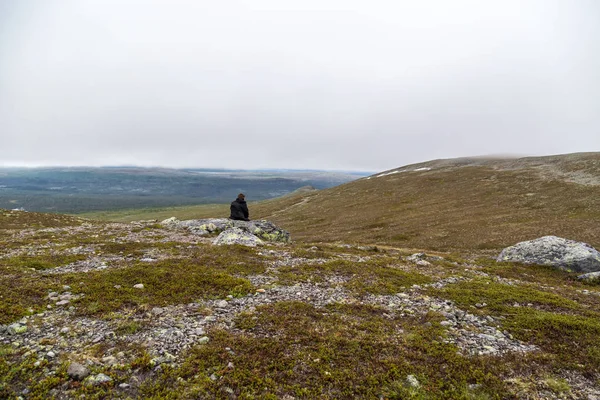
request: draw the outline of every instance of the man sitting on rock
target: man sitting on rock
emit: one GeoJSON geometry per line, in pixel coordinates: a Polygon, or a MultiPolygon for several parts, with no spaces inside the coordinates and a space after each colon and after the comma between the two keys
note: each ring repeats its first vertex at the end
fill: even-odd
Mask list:
{"type": "Polygon", "coordinates": [[[238,220],[249,221],[249,211],[245,199],[245,195],[241,192],[237,197],[237,199],[232,202],[230,208],[231,213],[229,218],[233,220],[238,220]]]}

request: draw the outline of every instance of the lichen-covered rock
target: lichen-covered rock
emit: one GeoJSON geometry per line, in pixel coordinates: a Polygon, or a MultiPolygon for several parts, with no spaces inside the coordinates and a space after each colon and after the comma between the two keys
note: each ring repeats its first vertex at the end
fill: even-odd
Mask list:
{"type": "Polygon", "coordinates": [[[516,245],[506,248],[498,256],[497,261],[501,261],[518,262],[528,264],[535,264],[552,266],[560,269],[578,272],[591,272],[600,271],[600,253],[588,244],[553,236],[546,236],[534,240],[517,243],[516,245]]]}
{"type": "Polygon", "coordinates": [[[8,326],[7,329],[8,334],[13,335],[21,334],[26,332],[27,330],[27,326],[19,323],[15,323],[8,326]]]}
{"type": "Polygon", "coordinates": [[[181,222],[175,217],[171,217],[162,221],[161,222],[162,225],[171,226],[175,226],[179,224],[181,222]]]}
{"type": "Polygon", "coordinates": [[[263,220],[249,221],[243,221],[233,220],[226,218],[201,219],[180,221],[173,217],[162,222],[163,225],[174,228],[186,229],[195,234],[202,236],[212,234],[219,234],[231,228],[238,228],[247,232],[265,241],[278,242],[290,242],[290,233],[278,227],[270,221],[263,220]]]}
{"type": "Polygon", "coordinates": [[[592,272],[580,275],[576,278],[579,280],[587,282],[596,282],[600,281],[600,271],[596,271],[598,272],[592,272]]]}
{"type": "Polygon", "coordinates": [[[224,231],[215,239],[214,244],[217,245],[229,245],[236,244],[253,247],[263,244],[263,241],[256,236],[245,230],[235,227],[224,231]]]}
{"type": "Polygon", "coordinates": [[[108,382],[112,382],[112,378],[102,373],[99,374],[94,376],[90,376],[85,380],[85,384],[88,386],[97,386],[108,382]]]}

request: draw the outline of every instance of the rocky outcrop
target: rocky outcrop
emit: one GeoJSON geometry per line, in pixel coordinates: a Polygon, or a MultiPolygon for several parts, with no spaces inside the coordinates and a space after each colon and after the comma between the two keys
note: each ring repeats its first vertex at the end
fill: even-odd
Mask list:
{"type": "Polygon", "coordinates": [[[160,222],[162,225],[176,229],[186,229],[195,234],[202,236],[213,234],[220,234],[230,229],[235,228],[239,229],[254,236],[263,241],[272,242],[290,242],[290,234],[269,221],[262,220],[250,221],[240,221],[223,218],[188,220],[181,221],[173,217],[160,222]]]}
{"type": "Polygon", "coordinates": [[[504,261],[553,266],[559,269],[584,273],[600,271],[600,253],[588,244],[553,236],[546,236],[534,240],[517,243],[516,245],[504,249],[497,258],[497,261],[504,261]]]}
{"type": "Polygon", "coordinates": [[[253,247],[263,244],[263,241],[256,236],[242,229],[234,227],[224,231],[217,237],[213,243],[216,245],[229,245],[236,244],[253,247]]]}

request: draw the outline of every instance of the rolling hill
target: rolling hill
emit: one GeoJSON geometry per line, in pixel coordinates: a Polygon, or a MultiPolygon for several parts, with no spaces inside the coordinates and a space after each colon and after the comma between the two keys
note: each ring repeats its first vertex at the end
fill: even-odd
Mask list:
{"type": "Polygon", "coordinates": [[[543,157],[533,157],[513,159],[469,158],[437,160],[401,167],[332,188],[311,193],[264,201],[251,207],[255,216],[272,220],[290,230],[295,239],[310,241],[348,241],[440,250],[480,249],[496,250],[519,241],[550,234],[562,236],[600,246],[600,153],[580,153],[543,157]]]}

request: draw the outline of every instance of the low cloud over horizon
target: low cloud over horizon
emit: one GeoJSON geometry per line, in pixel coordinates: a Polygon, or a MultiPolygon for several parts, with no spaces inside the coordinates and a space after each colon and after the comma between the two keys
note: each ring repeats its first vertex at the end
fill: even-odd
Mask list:
{"type": "Polygon", "coordinates": [[[0,166],[17,165],[129,165],[174,167],[273,168],[377,171],[433,159],[494,154],[541,155],[600,150],[600,3],[594,0],[418,1],[357,1],[325,0],[285,1],[268,0],[207,2],[174,0],[0,0],[0,166]]]}

